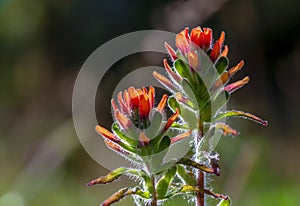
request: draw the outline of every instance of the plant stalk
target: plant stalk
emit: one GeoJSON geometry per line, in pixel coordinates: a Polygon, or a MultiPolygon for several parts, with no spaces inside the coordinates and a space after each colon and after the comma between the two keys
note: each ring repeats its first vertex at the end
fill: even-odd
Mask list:
{"type": "Polygon", "coordinates": [[[151,176],[152,188],[153,186],[152,199],[151,206],[157,206],[157,197],[155,185],[155,177],[153,173],[151,176]]]}
{"type": "MultiPolygon", "coordinates": [[[[203,123],[201,119],[201,115],[199,115],[198,135],[197,138],[196,145],[198,145],[202,137],[204,136],[203,123]]],[[[204,188],[204,173],[202,171],[198,170],[196,178],[197,180],[197,187],[200,188],[204,188]]],[[[203,206],[205,205],[204,198],[204,193],[198,192],[196,195],[196,206],[203,206]]],[[[200,160],[199,156],[198,151],[196,151],[196,158],[199,158],[200,160]]]]}

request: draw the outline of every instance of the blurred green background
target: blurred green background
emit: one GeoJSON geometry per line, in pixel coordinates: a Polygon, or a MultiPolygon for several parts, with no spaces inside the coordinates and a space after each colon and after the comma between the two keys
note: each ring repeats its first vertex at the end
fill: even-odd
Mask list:
{"type": "MultiPolygon", "coordinates": [[[[79,143],[73,126],[71,108],[73,86],[77,75],[86,58],[100,45],[113,38],[128,32],[145,29],[157,29],[178,32],[186,26],[193,27],[199,25],[213,28],[215,39],[223,29],[227,34],[226,42],[230,48],[229,56],[232,67],[242,58],[246,63],[245,68],[235,76],[236,81],[246,75],[250,75],[251,81],[246,87],[234,94],[228,107],[251,112],[269,120],[269,127],[264,127],[248,121],[235,119],[230,122],[232,126],[242,132],[237,138],[224,137],[217,148],[221,155],[222,175],[214,180],[215,191],[231,195],[234,205],[251,206],[255,205],[272,206],[287,206],[300,205],[300,167],[299,163],[300,149],[300,124],[300,98],[299,94],[300,84],[300,0],[188,0],[184,1],[158,0],[149,1],[135,0],[113,0],[107,1],[85,0],[0,0],[0,206],[28,206],[53,205],[64,206],[97,205],[117,189],[132,182],[125,177],[110,185],[90,187],[85,186],[89,180],[109,172],[90,158],[79,143]]],[[[111,123],[109,100],[117,81],[127,74],[130,69],[143,65],[156,65],[161,66],[164,55],[150,54],[150,58],[142,58],[137,54],[121,60],[109,71],[102,87],[105,93],[101,100],[97,102],[99,122],[108,128],[111,123]]],[[[132,205],[131,200],[128,198],[115,205],[132,205]]]]}

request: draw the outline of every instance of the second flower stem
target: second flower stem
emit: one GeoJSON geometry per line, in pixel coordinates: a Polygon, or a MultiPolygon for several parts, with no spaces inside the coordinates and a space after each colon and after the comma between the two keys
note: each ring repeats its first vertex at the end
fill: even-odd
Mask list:
{"type": "MultiPolygon", "coordinates": [[[[197,140],[196,145],[198,145],[204,135],[203,124],[202,120],[201,115],[199,115],[198,130],[197,140]]],[[[202,188],[204,188],[204,174],[203,172],[199,170],[197,174],[197,187],[201,189],[202,188]]],[[[205,205],[204,198],[204,193],[200,192],[199,191],[196,195],[196,206],[203,206],[205,205]]],[[[200,159],[199,155],[200,157],[199,151],[196,151],[196,157],[199,161],[200,159]]]]}

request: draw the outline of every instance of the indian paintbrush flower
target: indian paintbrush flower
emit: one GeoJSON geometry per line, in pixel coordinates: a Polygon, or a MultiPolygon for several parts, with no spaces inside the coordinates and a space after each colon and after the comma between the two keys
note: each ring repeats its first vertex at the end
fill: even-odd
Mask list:
{"type": "Polygon", "coordinates": [[[219,130],[225,135],[235,136],[240,133],[225,123],[224,119],[231,117],[244,117],[267,126],[267,122],[256,116],[246,112],[234,110],[224,111],[224,106],[229,100],[231,94],[249,82],[249,77],[245,77],[241,80],[229,84],[230,79],[245,65],[243,60],[236,65],[228,69],[229,61],[227,57],[229,49],[224,43],[226,34],[222,31],[219,39],[214,42],[212,29],[196,27],[190,33],[188,27],[176,35],[175,42],[177,49],[173,49],[167,42],[165,46],[170,56],[172,63],[171,66],[165,58],[163,62],[167,76],[154,72],[154,76],[172,95],[163,95],[159,103],[155,106],[155,91],[153,87],[137,89],[132,87],[118,94],[117,101],[111,99],[114,121],[112,128],[112,132],[98,125],[94,128],[104,139],[107,146],[111,149],[132,162],[136,168],[129,168],[119,167],[107,175],[91,181],[88,185],[105,184],[114,181],[123,175],[134,176],[141,184],[134,187],[122,188],[102,203],[103,206],[110,205],[129,195],[133,195],[136,205],[150,204],[154,206],[160,205],[175,195],[194,195],[196,206],[204,206],[205,201],[204,194],[221,199],[218,206],[230,205],[231,200],[225,195],[217,194],[205,188],[205,172],[220,176],[219,155],[214,149],[213,143],[219,138],[215,135],[215,130],[219,130]],[[188,137],[194,138],[190,143],[190,149],[184,157],[165,163],[164,159],[167,151],[173,144],[180,144],[188,137]],[[174,112],[168,119],[165,110],[166,105],[174,112]],[[206,77],[205,75],[212,71],[212,75],[206,77]]]}

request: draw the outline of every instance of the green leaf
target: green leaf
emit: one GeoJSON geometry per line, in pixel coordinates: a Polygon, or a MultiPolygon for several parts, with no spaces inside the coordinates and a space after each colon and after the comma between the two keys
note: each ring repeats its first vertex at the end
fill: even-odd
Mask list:
{"type": "Polygon", "coordinates": [[[204,82],[198,73],[195,73],[197,81],[197,84],[195,89],[196,91],[195,95],[196,95],[199,107],[200,110],[206,107],[210,102],[210,95],[206,86],[204,82]]]}
{"type": "Polygon", "coordinates": [[[182,88],[185,94],[189,99],[194,106],[197,107],[194,109],[198,109],[198,105],[199,105],[198,101],[199,101],[193,88],[192,89],[192,85],[185,79],[183,79],[181,83],[182,88]]]}
{"type": "Polygon", "coordinates": [[[115,193],[107,199],[100,205],[104,206],[108,206],[116,202],[117,202],[123,198],[130,195],[137,195],[141,197],[146,199],[150,199],[151,197],[150,193],[146,191],[147,192],[142,191],[139,187],[136,187],[132,189],[128,187],[121,189],[115,193]]]}
{"type": "Polygon", "coordinates": [[[194,174],[192,173],[188,173],[188,172],[185,168],[185,167],[179,164],[177,164],[177,173],[181,179],[182,179],[185,184],[191,185],[195,185],[196,183],[196,178],[194,174]]]}
{"type": "Polygon", "coordinates": [[[230,206],[231,204],[231,198],[230,200],[229,196],[227,200],[223,199],[221,200],[217,206],[230,206]]]}
{"type": "Polygon", "coordinates": [[[173,168],[168,169],[165,173],[157,183],[156,187],[156,191],[158,196],[158,198],[164,198],[168,190],[168,188],[170,184],[174,178],[174,177],[176,173],[176,167],[171,167],[173,168]]]}
{"type": "Polygon", "coordinates": [[[160,152],[166,149],[170,146],[171,142],[170,138],[168,136],[164,136],[160,142],[159,145],[158,149],[155,153],[155,154],[160,152]]]}
{"type": "Polygon", "coordinates": [[[215,65],[215,66],[217,70],[220,75],[226,70],[229,64],[229,61],[227,57],[220,57],[215,65]]]}
{"type": "Polygon", "coordinates": [[[214,122],[215,121],[229,117],[240,117],[254,121],[261,124],[265,126],[268,125],[268,122],[256,116],[249,113],[247,113],[242,111],[230,110],[232,111],[228,111],[220,113],[214,118],[214,122]]]}
{"type": "Polygon", "coordinates": [[[96,179],[89,182],[88,185],[88,186],[92,186],[98,184],[106,184],[111,182],[119,178],[120,176],[125,175],[133,175],[139,178],[144,179],[142,180],[146,183],[148,183],[150,182],[150,178],[145,171],[141,170],[128,168],[122,167],[121,167],[114,170],[105,176],[102,176],[96,179]]]}
{"type": "Polygon", "coordinates": [[[112,127],[112,131],[122,140],[129,145],[134,148],[138,145],[138,141],[130,137],[129,137],[121,131],[117,123],[114,123],[112,127]]]}
{"type": "Polygon", "coordinates": [[[176,108],[179,108],[179,113],[181,118],[187,123],[188,123],[189,127],[189,128],[186,129],[195,129],[197,126],[197,121],[196,112],[189,108],[188,107],[188,106],[182,103],[177,101],[175,97],[171,96],[172,97],[169,97],[168,103],[172,110],[176,111],[176,108]]]}
{"type": "Polygon", "coordinates": [[[190,67],[182,60],[181,59],[177,59],[174,63],[175,70],[176,70],[181,77],[186,79],[190,82],[193,82],[193,80],[190,67]]]}
{"type": "Polygon", "coordinates": [[[151,139],[156,138],[154,137],[158,136],[162,129],[163,116],[164,115],[157,110],[158,109],[153,109],[150,114],[150,118],[149,118],[151,123],[150,125],[145,131],[146,136],[151,139]]]}
{"type": "MultiPolygon", "coordinates": [[[[212,169],[214,168],[210,168],[202,164],[200,164],[190,159],[186,158],[183,158],[179,160],[178,163],[181,164],[188,166],[190,166],[194,168],[198,169],[207,173],[214,173],[216,172],[212,169]]],[[[220,174],[215,174],[218,175],[220,174]]]]}

